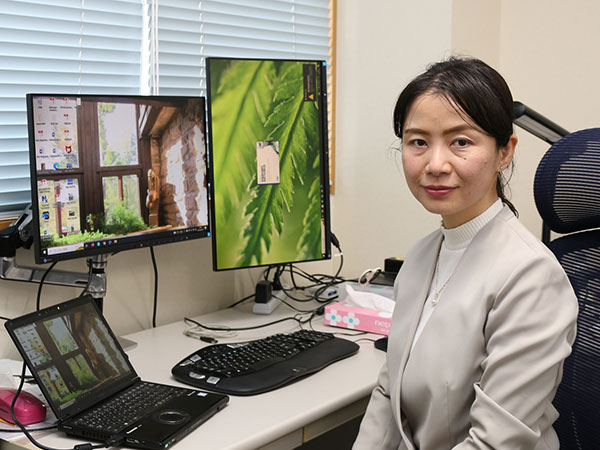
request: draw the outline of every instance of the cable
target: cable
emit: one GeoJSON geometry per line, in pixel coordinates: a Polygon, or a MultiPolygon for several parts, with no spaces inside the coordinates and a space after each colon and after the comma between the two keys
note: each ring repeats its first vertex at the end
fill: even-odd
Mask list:
{"type": "MultiPolygon", "coordinates": [[[[320,288],[315,292],[314,296],[315,300],[322,303],[323,301],[320,296],[326,289],[342,282],[339,278],[343,265],[344,260],[343,257],[343,252],[337,238],[333,232],[331,232],[331,239],[332,243],[339,251],[340,260],[340,264],[336,273],[332,278],[332,281],[326,283],[320,288]]],[[[329,298],[324,302],[329,303],[329,298]]]]}
{"type": "MultiPolygon", "coordinates": [[[[285,288],[283,290],[287,297],[298,302],[306,302],[315,300],[326,305],[338,297],[322,297],[321,295],[329,288],[341,283],[354,280],[348,280],[339,276],[341,272],[344,262],[343,253],[338,240],[334,233],[331,233],[331,242],[340,252],[340,264],[334,276],[321,274],[309,274],[301,269],[297,268],[293,264],[289,264],[289,272],[294,290],[300,289],[317,288],[311,297],[304,298],[300,298],[293,296],[285,288]],[[294,275],[299,275],[313,283],[312,285],[300,287],[297,284],[294,275]]],[[[281,270],[281,274],[285,268],[285,264],[281,270]]]]}
{"type": "MultiPolygon", "coordinates": [[[[24,432],[20,429],[7,429],[1,428],[0,430],[0,434],[3,433],[21,433],[24,432]]],[[[28,428],[28,431],[45,431],[55,429],[57,428],[56,425],[49,425],[51,426],[41,428],[37,428],[29,430],[28,428]]]]}
{"type": "MultiPolygon", "coordinates": [[[[14,410],[16,402],[22,390],[25,378],[26,366],[25,362],[23,362],[21,377],[21,380],[11,404],[10,409],[12,419],[14,422],[26,436],[32,444],[43,450],[59,450],[52,447],[46,446],[36,441],[26,428],[16,417],[15,410],[14,410]]],[[[106,443],[100,444],[93,444],[89,443],[83,444],[78,444],[72,447],[73,450],[89,450],[99,448],[108,448],[114,446],[119,445],[123,442],[124,438],[120,437],[110,438],[106,443]]]]}
{"type": "MultiPolygon", "coordinates": [[[[348,280],[339,276],[342,269],[344,260],[339,243],[332,232],[332,242],[340,251],[340,264],[335,275],[316,274],[310,274],[305,271],[294,266],[292,263],[279,266],[268,266],[263,273],[264,280],[268,280],[271,269],[275,270],[274,284],[276,284],[289,265],[289,273],[293,288],[291,289],[282,287],[279,289],[274,285],[274,290],[281,290],[289,299],[299,302],[309,302],[315,300],[322,304],[327,304],[337,299],[339,297],[322,297],[321,295],[329,288],[337,284],[353,280],[348,280]],[[290,291],[302,289],[304,290],[317,287],[313,295],[302,298],[291,295],[290,291]],[[294,275],[299,275],[312,283],[306,286],[298,286],[295,279],[294,275]]],[[[302,312],[288,304],[283,299],[276,297],[282,302],[289,306],[297,311],[302,312]]],[[[231,305],[234,306],[251,297],[247,297],[231,305]]]]}
{"type": "Polygon", "coordinates": [[[228,308],[232,308],[245,301],[250,299],[251,298],[255,297],[255,293],[254,293],[242,298],[242,299],[235,302],[228,307],[228,308]]]}
{"type": "Polygon", "coordinates": [[[258,329],[273,325],[287,321],[291,320],[295,321],[299,324],[303,324],[309,322],[314,314],[315,313],[311,313],[309,318],[305,319],[298,318],[297,315],[291,317],[287,317],[263,324],[254,326],[243,327],[239,327],[213,326],[204,325],[193,319],[185,317],[184,321],[193,323],[195,325],[201,328],[212,331],[219,331],[223,330],[230,331],[245,331],[258,329]]]}
{"type": "Polygon", "coordinates": [[[57,263],[57,261],[54,261],[46,270],[43,275],[39,283],[37,294],[36,305],[36,310],[40,310],[41,300],[41,296],[42,288],[44,284],[44,282],[47,276],[57,263]]]}
{"type": "Polygon", "coordinates": [[[153,246],[150,246],[151,259],[152,261],[154,272],[154,290],[153,309],[152,324],[153,328],[156,327],[156,319],[157,313],[158,297],[157,299],[158,291],[158,272],[155,255],[153,246]]]}
{"type": "MultiPolygon", "coordinates": [[[[307,314],[311,313],[315,313],[322,307],[320,306],[310,310],[301,310],[299,309],[287,302],[283,299],[274,295],[271,296],[275,298],[278,300],[282,303],[286,305],[290,308],[300,313],[307,314]]],[[[292,296],[285,290],[282,290],[283,293],[291,299],[297,301],[301,302],[304,301],[312,300],[312,298],[306,299],[307,300],[301,299],[296,299],[292,296]]]]}

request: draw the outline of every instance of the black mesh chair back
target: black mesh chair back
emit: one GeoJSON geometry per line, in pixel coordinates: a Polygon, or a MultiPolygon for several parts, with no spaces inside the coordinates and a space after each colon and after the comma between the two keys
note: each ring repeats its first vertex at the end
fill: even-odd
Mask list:
{"type": "Polygon", "coordinates": [[[600,128],[577,131],[556,142],[543,157],[536,172],[534,183],[534,195],[537,208],[543,220],[551,230],[560,233],[570,233],[551,241],[548,245],[558,259],[571,281],[579,302],[578,330],[572,353],[565,362],[563,377],[554,402],[561,416],[554,425],[558,434],[562,450],[600,450],[600,228],[600,154],[600,128]]]}

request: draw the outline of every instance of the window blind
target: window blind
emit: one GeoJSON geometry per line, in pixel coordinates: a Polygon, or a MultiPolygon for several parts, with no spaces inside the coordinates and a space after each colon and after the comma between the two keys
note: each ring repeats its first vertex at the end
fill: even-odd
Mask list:
{"type": "Polygon", "coordinates": [[[3,0],[0,12],[0,216],[15,215],[30,202],[29,162],[25,105],[25,94],[29,92],[45,93],[205,95],[205,60],[206,56],[315,59],[329,60],[330,40],[329,0],[39,0],[3,0]]]}
{"type": "Polygon", "coordinates": [[[209,56],[266,58],[315,59],[329,60],[330,37],[329,32],[329,0],[202,0],[158,0],[158,8],[154,10],[158,46],[157,50],[158,90],[159,94],[178,95],[205,95],[205,58],[209,56]]]}
{"type": "Polygon", "coordinates": [[[3,0],[0,12],[0,215],[15,215],[30,202],[29,164],[25,98],[25,93],[140,93],[140,70],[142,54],[143,7],[141,0],[55,0],[31,1],[3,0]]]}

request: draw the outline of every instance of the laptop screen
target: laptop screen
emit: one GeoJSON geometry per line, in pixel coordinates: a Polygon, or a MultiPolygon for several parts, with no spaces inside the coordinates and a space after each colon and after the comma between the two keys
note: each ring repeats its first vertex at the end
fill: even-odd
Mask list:
{"type": "Polygon", "coordinates": [[[12,320],[6,324],[12,337],[49,402],[59,418],[63,418],[67,411],[71,414],[82,410],[111,394],[125,381],[137,376],[107,324],[99,312],[92,297],[86,296],[12,320]]]}

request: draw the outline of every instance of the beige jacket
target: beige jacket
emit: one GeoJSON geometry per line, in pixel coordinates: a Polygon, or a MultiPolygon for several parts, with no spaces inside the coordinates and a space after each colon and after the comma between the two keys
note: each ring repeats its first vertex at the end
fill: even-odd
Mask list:
{"type": "Polygon", "coordinates": [[[560,447],[552,425],[558,415],[551,403],[561,378],[563,361],[569,355],[575,335],[577,300],[565,273],[549,250],[528,232],[508,208],[504,209],[480,230],[469,245],[411,353],[410,349],[432,278],[442,234],[437,230],[421,240],[409,253],[395,283],[396,304],[389,337],[387,357],[361,426],[354,450],[405,449],[434,450],[465,449],[524,450],[556,450],[560,447]]]}

